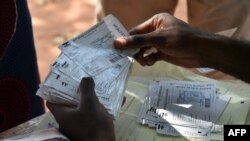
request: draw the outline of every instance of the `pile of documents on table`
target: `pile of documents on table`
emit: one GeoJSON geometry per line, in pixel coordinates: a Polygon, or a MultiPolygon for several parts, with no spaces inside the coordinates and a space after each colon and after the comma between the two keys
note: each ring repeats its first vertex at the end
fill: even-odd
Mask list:
{"type": "Polygon", "coordinates": [[[146,96],[143,104],[139,112],[138,118],[138,122],[145,125],[156,128],[156,133],[177,136],[200,137],[205,137],[209,136],[211,132],[216,131],[221,131],[221,125],[215,125],[215,123],[223,111],[230,99],[230,96],[220,95],[216,94],[216,85],[213,83],[205,83],[182,81],[160,81],[152,83],[149,87],[148,93],[146,96]]]}
{"type": "Polygon", "coordinates": [[[121,106],[121,102],[123,98],[128,76],[131,69],[132,60],[129,56],[132,51],[122,52],[114,49],[113,44],[114,39],[121,36],[128,35],[128,34],[124,27],[111,15],[109,15],[90,29],[89,30],[70,40],[60,46],[61,53],[54,63],[50,66],[50,71],[45,80],[40,86],[40,88],[37,92],[37,95],[51,102],[77,105],[80,99],[79,88],[78,89],[80,82],[83,77],[92,77],[95,82],[95,91],[99,100],[112,115],[116,117],[121,106]]]}

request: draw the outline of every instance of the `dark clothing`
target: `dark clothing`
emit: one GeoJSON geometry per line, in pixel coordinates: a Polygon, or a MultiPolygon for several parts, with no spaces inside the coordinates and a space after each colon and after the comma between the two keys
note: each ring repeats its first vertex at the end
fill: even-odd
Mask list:
{"type": "Polygon", "coordinates": [[[29,13],[26,0],[16,0],[17,14],[16,32],[14,33],[12,38],[7,49],[6,49],[3,57],[0,61],[0,131],[3,131],[7,129],[22,123],[28,120],[44,113],[44,105],[42,100],[37,96],[35,94],[38,88],[39,83],[40,83],[35,50],[33,38],[33,34],[30,13],[29,13]]]}

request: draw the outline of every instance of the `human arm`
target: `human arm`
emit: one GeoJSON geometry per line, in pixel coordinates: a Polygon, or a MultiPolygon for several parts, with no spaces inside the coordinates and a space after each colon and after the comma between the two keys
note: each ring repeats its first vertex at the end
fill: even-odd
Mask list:
{"type": "Polygon", "coordinates": [[[48,107],[54,116],[56,120],[59,124],[59,130],[68,138],[73,141],[115,141],[113,119],[104,107],[99,101],[95,93],[94,88],[94,82],[92,78],[83,78],[80,85],[81,99],[80,104],[76,107],[70,107],[62,105],[55,104],[48,102],[46,103],[48,107]]]}
{"type": "Polygon", "coordinates": [[[160,60],[166,61],[171,63],[177,65],[189,68],[204,67],[209,67],[217,69],[234,76],[247,82],[250,82],[250,66],[247,60],[250,60],[250,42],[229,38],[222,36],[207,33],[195,28],[190,26],[184,22],[166,13],[162,13],[154,16],[150,19],[134,28],[130,31],[131,36],[119,38],[115,40],[114,44],[117,49],[124,49],[139,48],[140,50],[134,57],[142,66],[148,65],[152,65],[156,62],[160,60]],[[145,54],[148,50],[154,48],[158,51],[145,56],[145,54]]]}

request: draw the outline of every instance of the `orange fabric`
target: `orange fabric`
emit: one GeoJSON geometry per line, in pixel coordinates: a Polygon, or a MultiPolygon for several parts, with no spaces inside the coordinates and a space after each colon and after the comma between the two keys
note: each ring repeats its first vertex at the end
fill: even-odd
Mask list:
{"type": "Polygon", "coordinates": [[[191,25],[198,27],[209,32],[213,33],[225,30],[232,28],[237,27],[238,29],[234,35],[234,37],[245,39],[250,39],[250,37],[244,36],[244,32],[249,32],[249,28],[243,30],[243,26],[245,23],[249,23],[250,22],[246,20],[249,15],[250,11],[250,1],[248,0],[195,0],[187,0],[188,12],[188,20],[191,25]]]}
{"type": "MultiPolygon", "coordinates": [[[[187,0],[188,18],[189,23],[194,26],[198,27],[209,32],[213,32],[213,33],[231,28],[238,27],[238,31],[235,33],[234,37],[250,40],[249,36],[250,30],[247,26],[250,25],[250,0],[187,0]]],[[[129,29],[141,23],[157,13],[166,12],[173,14],[178,0],[102,0],[102,10],[99,15],[113,14],[129,29]]]]}
{"type": "MultiPolygon", "coordinates": [[[[103,16],[105,15],[112,14],[120,20],[128,30],[137,25],[143,22],[147,19],[148,19],[157,13],[168,12],[173,14],[175,8],[178,1],[176,0],[102,0],[102,8],[101,12],[98,12],[99,16],[103,16]]],[[[103,17],[99,17],[99,19],[101,18],[103,17]]]]}

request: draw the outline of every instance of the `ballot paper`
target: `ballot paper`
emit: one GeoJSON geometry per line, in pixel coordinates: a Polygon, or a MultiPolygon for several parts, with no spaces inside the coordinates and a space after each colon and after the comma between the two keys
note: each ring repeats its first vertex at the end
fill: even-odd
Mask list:
{"type": "Polygon", "coordinates": [[[110,113],[115,117],[116,117],[120,109],[129,73],[130,73],[132,61],[131,56],[137,51],[135,50],[121,51],[114,49],[113,44],[114,39],[118,37],[128,35],[128,33],[125,29],[113,15],[109,15],[101,21],[85,32],[59,46],[61,53],[56,60],[50,67],[50,71],[45,80],[40,86],[39,90],[37,92],[38,95],[48,101],[56,103],[71,104],[77,105],[80,99],[79,86],[80,82],[83,77],[92,77],[95,82],[95,91],[99,100],[110,113]]]}
{"type": "Polygon", "coordinates": [[[230,97],[226,96],[218,96],[216,93],[216,85],[213,83],[202,83],[198,82],[178,81],[159,81],[151,84],[148,91],[143,104],[139,112],[138,118],[138,122],[145,125],[156,128],[157,133],[161,134],[165,134],[175,136],[202,137],[208,137],[212,131],[220,131],[222,127],[220,125],[216,125],[215,123],[226,106],[230,99],[230,97]]]}
{"type": "Polygon", "coordinates": [[[48,140],[55,141],[71,141],[67,138],[55,128],[47,128],[49,129],[40,130],[29,133],[25,133],[17,135],[15,135],[11,137],[1,140],[3,141],[50,141],[48,140]]]}

